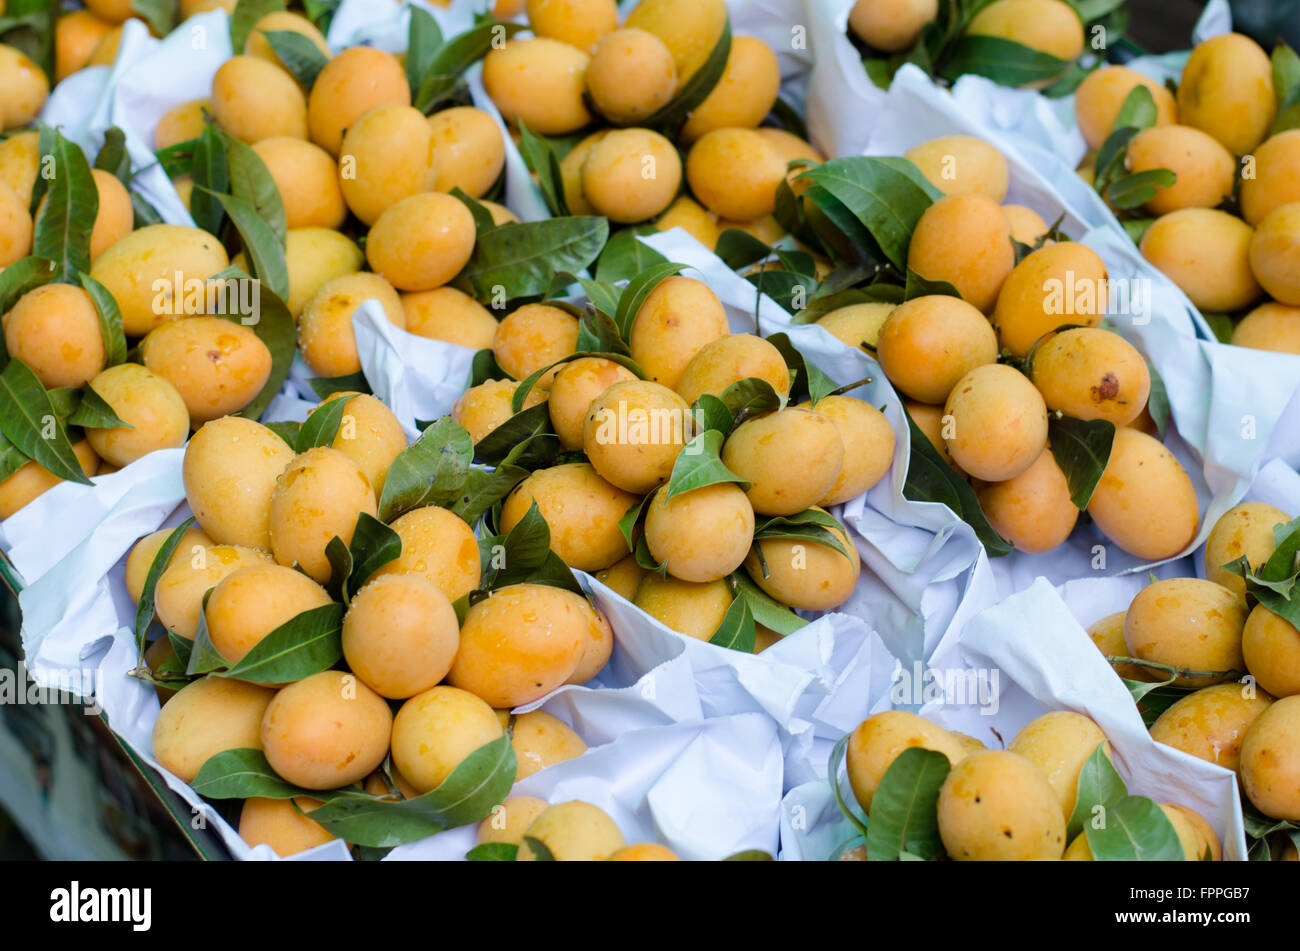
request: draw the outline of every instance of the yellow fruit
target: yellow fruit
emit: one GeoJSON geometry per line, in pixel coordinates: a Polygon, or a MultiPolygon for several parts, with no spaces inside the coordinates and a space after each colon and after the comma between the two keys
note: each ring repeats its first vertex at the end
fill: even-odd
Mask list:
{"type": "MultiPolygon", "coordinates": [[[[1152,582],[1134,597],[1125,617],[1125,637],[1133,657],[1203,672],[1242,671],[1244,667],[1242,652],[1242,634],[1247,615],[1244,603],[1231,592],[1219,585],[1196,578],[1173,578],[1152,582]]],[[[1178,686],[1198,687],[1214,683],[1214,676],[1193,677],[1181,675],[1175,682],[1178,686]]]]}
{"type": "Polygon", "coordinates": [[[844,461],[836,481],[816,505],[828,507],[855,498],[876,485],[892,465],[896,443],[893,429],[881,411],[867,401],[844,395],[833,395],[822,398],[812,409],[832,421],[845,447],[844,461]]]}
{"type": "MultiPolygon", "coordinates": [[[[432,127],[420,111],[407,105],[390,103],[376,107],[358,117],[343,134],[339,155],[339,179],[348,208],[365,224],[374,225],[385,211],[411,196],[430,191],[434,186],[436,144],[432,127]]],[[[447,198],[456,203],[468,216],[468,209],[458,201],[447,198]]]]}
{"type": "Polygon", "coordinates": [[[1011,751],[987,751],[970,754],[954,766],[941,787],[938,803],[938,822],[941,839],[950,857],[956,861],[1023,860],[1059,859],[1064,852],[1066,825],[1058,798],[1043,773],[1028,760],[1011,751]]]}
{"type": "Polygon", "coordinates": [[[778,96],[781,80],[779,64],[771,46],[759,39],[747,36],[734,36],[722,76],[703,102],[692,111],[681,132],[683,142],[689,144],[708,132],[723,128],[756,128],[771,110],[778,96]]]}
{"type": "Polygon", "coordinates": [[[1251,268],[1260,285],[1278,302],[1300,307],[1300,201],[1275,208],[1262,219],[1250,243],[1249,256],[1251,268]]]}
{"type": "Polygon", "coordinates": [[[590,51],[601,37],[616,29],[619,20],[616,0],[527,0],[525,5],[529,24],[536,35],[566,43],[581,50],[590,51]]]}
{"type": "Polygon", "coordinates": [[[681,183],[681,160],[671,141],[650,129],[614,129],[593,144],[582,167],[581,178],[582,195],[596,212],[620,223],[640,222],[656,216],[665,210],[676,195],[681,183]]]}
{"type": "Polygon", "coordinates": [[[1054,711],[1036,718],[1021,729],[1007,747],[1008,751],[1021,755],[1035,765],[1047,779],[1061,806],[1067,824],[1075,809],[1079,776],[1085,762],[1102,743],[1109,757],[1109,747],[1105,734],[1095,722],[1084,715],[1068,711],[1054,711]]]}
{"type": "Polygon", "coordinates": [[[104,370],[90,381],[90,386],[109,404],[124,427],[85,427],[86,438],[97,455],[120,467],[125,466],[152,451],[183,446],[191,426],[184,400],[167,380],[139,364],[125,363],[104,370]]]}
{"type": "Polygon", "coordinates": [[[630,124],[644,119],[672,100],[678,86],[676,69],[671,52],[658,37],[641,29],[619,29],[605,34],[596,42],[592,57],[586,71],[587,88],[596,111],[613,123],[630,124]]]}
{"type": "Polygon", "coordinates": [[[269,506],[277,478],[294,457],[294,452],[279,436],[258,422],[238,417],[223,417],[200,426],[186,447],[182,472],[186,498],[199,524],[215,543],[239,545],[269,551],[271,547],[269,506]]]}
{"type": "Polygon", "coordinates": [[[518,486],[505,501],[500,514],[500,529],[509,533],[527,513],[532,505],[536,504],[550,531],[551,548],[568,566],[590,572],[609,567],[628,553],[627,544],[619,528],[619,520],[639,500],[637,496],[620,489],[601,478],[589,463],[569,463],[535,471],[518,486]]]}
{"type": "Polygon", "coordinates": [[[651,556],[675,577],[691,582],[709,582],[724,578],[740,566],[749,552],[754,530],[754,512],[744,492],[734,483],[719,483],[679,494],[668,500],[666,490],[656,493],[646,512],[645,536],[651,556]]]}
{"type": "Polygon", "coordinates": [[[52,283],[35,288],[20,297],[3,319],[4,339],[8,354],[27,365],[47,389],[66,386],[81,386],[96,376],[105,367],[105,348],[96,308],[90,296],[79,287],[63,283],[52,283]]]}
{"type": "Polygon", "coordinates": [[[1294,740],[1300,725],[1300,697],[1292,696],[1277,701],[1259,715],[1247,731],[1241,746],[1240,775],[1243,789],[1253,805],[1267,816],[1300,822],[1300,750],[1294,740]]]}
{"type": "Polygon", "coordinates": [[[1119,427],[1134,422],[1146,405],[1150,390],[1150,374],[1144,358],[1133,346],[1117,334],[1101,328],[1073,328],[1051,336],[1034,351],[1031,378],[1042,394],[1048,409],[1081,419],[1107,419],[1119,427]]]}
{"type": "Polygon", "coordinates": [[[204,117],[205,110],[210,112],[210,102],[206,97],[185,102],[170,109],[159,119],[154,131],[154,148],[161,150],[197,138],[202,132],[206,124],[204,117]]]}
{"type": "Polygon", "coordinates": [[[686,175],[692,193],[705,207],[720,217],[741,220],[752,220],[772,213],[775,206],[776,189],[785,176],[786,168],[780,154],[767,140],[751,128],[719,128],[702,135],[691,147],[686,160],[686,175]]]}
{"type": "Polygon", "coordinates": [[[44,105],[49,93],[49,80],[37,64],[16,48],[0,43],[0,88],[5,89],[5,97],[0,107],[0,127],[4,130],[17,128],[32,122],[44,105]]]}
{"type": "Polygon", "coordinates": [[[1209,133],[1235,155],[1248,153],[1265,138],[1274,120],[1276,105],[1269,56],[1250,38],[1234,32],[1214,37],[1198,45],[1192,52],[1184,68],[1177,92],[1177,101],[1180,121],[1209,133]]]}
{"type": "Polygon", "coordinates": [[[299,34],[309,40],[321,53],[328,60],[332,54],[323,35],[307,18],[299,14],[285,11],[274,11],[259,18],[249,32],[242,52],[246,55],[259,58],[278,66],[284,65],[272,46],[267,34],[273,32],[291,32],[299,34]]]}
{"type": "Polygon", "coordinates": [[[1103,261],[1094,251],[1079,242],[1061,242],[1043,247],[1026,256],[1010,273],[1002,287],[991,319],[1001,345],[1020,357],[1027,356],[1037,342],[1047,334],[1066,323],[1094,327],[1106,315],[1109,298],[1108,275],[1103,261]]]}
{"type": "Polygon", "coordinates": [[[585,75],[590,59],[589,53],[565,43],[543,37],[510,40],[503,47],[489,51],[483,62],[483,80],[486,91],[507,121],[516,124],[523,121],[532,131],[545,135],[565,135],[576,131],[591,123],[592,117],[584,101],[585,75]]]}
{"type": "Polygon", "coordinates": [[[1300,632],[1289,622],[1258,603],[1248,617],[1243,631],[1242,650],[1246,667],[1264,690],[1278,697],[1300,694],[1300,632]]]}
{"type": "Polygon", "coordinates": [[[1133,138],[1128,147],[1128,169],[1133,174],[1164,168],[1176,173],[1176,181],[1172,186],[1157,189],[1156,196],[1144,206],[1153,214],[1160,215],[1184,208],[1214,208],[1233,193],[1235,174],[1235,161],[1233,156],[1211,136],[1194,127],[1179,125],[1165,125],[1147,129],[1133,138]]]}
{"type": "Polygon", "coordinates": [[[498,806],[493,808],[492,815],[479,824],[477,838],[478,844],[498,842],[519,845],[526,829],[534,819],[550,806],[545,800],[529,797],[517,796],[508,798],[498,806]]]}
{"type": "Polygon", "coordinates": [[[685,83],[704,63],[717,45],[727,20],[727,11],[724,0],[640,0],[624,22],[625,28],[638,28],[658,36],[672,53],[680,83],[685,83]]]}
{"type": "Polygon", "coordinates": [[[699,348],[683,369],[675,387],[678,394],[690,406],[705,392],[719,397],[731,384],[750,377],[763,380],[771,385],[778,395],[788,396],[791,384],[790,373],[780,352],[774,345],[757,335],[741,333],[726,335],[710,341],[699,348]]]}
{"type": "MultiPolygon", "coordinates": [[[[966,31],[966,36],[991,36],[1009,40],[1066,61],[1073,61],[1083,52],[1085,39],[1083,22],[1075,8],[1062,0],[995,0],[978,12],[970,22],[966,31]]],[[[1033,86],[1047,86],[1050,81],[1041,81],[1033,86]]]]}
{"type": "Polygon", "coordinates": [[[467,294],[452,287],[445,286],[426,291],[402,294],[401,298],[406,317],[406,331],[427,338],[441,340],[478,350],[490,348],[498,323],[492,313],[467,294]]]}
{"type": "MultiPolygon", "coordinates": [[[[542,711],[538,710],[516,716],[511,740],[517,759],[516,782],[557,763],[575,758],[587,750],[587,745],[575,731],[561,720],[542,711]]],[[[508,717],[503,710],[500,716],[508,717]]]]}
{"type": "Polygon", "coordinates": [[[849,29],[866,44],[887,53],[903,51],[913,46],[925,26],[935,20],[938,10],[938,0],[856,0],[849,13],[849,29]]]}
{"type": "Polygon", "coordinates": [[[331,154],[339,155],[344,132],[368,111],[387,104],[410,106],[410,89],[402,65],[389,53],[367,46],[356,46],[342,51],[324,66],[313,85],[307,105],[310,139],[331,154]]]}
{"type": "Polygon", "coordinates": [[[1042,396],[1023,374],[1006,364],[988,364],[970,371],[954,387],[945,404],[945,414],[952,417],[952,435],[945,437],[949,452],[962,469],[979,479],[995,482],[1010,479],[1024,472],[1039,458],[1047,443],[1047,415],[1042,396]]]}
{"type": "Polygon", "coordinates": [[[756,513],[767,515],[793,515],[810,507],[827,494],[835,483],[843,466],[845,449],[834,422],[819,413],[805,408],[791,407],[747,420],[728,437],[720,455],[727,468],[750,484],[746,494],[756,513]]]}
{"type": "Polygon", "coordinates": [[[305,304],[298,323],[298,345],[304,360],[316,375],[323,376],[339,376],[357,372],[362,369],[352,323],[353,313],[365,300],[376,299],[389,322],[400,328],[405,328],[405,315],[399,294],[382,275],[366,272],[344,274],[325,282],[305,304]]]}
{"type": "MultiPolygon", "coordinates": [[[[55,475],[32,459],[25,463],[0,483],[0,520],[6,519],[38,497],[64,480],[55,475]]],[[[87,440],[83,439],[73,444],[72,449],[84,474],[90,477],[100,473],[100,462],[87,440]]]]}
{"type": "Polygon", "coordinates": [[[948,282],[955,287],[963,299],[985,313],[991,312],[1004,282],[1012,272],[1015,262],[1009,224],[998,203],[985,195],[965,194],[944,197],[927,208],[918,221],[910,240],[907,263],[909,268],[928,280],[948,282]]]}
{"type": "Polygon", "coordinates": [[[848,346],[861,348],[866,352],[872,352],[877,349],[880,335],[885,322],[895,308],[894,304],[869,302],[841,307],[827,313],[817,320],[817,325],[823,327],[830,333],[848,346]]]}
{"type": "Polygon", "coordinates": [[[1095,524],[1108,538],[1124,550],[1142,559],[1154,561],[1171,557],[1182,551],[1194,539],[1199,519],[1199,505],[1193,484],[1182,464],[1155,438],[1132,428],[1121,427],[1116,431],[1110,458],[1087,509],[1095,524]]]}
{"type": "Polygon", "coordinates": [[[457,187],[476,199],[489,191],[501,175],[505,159],[504,141],[498,125],[487,113],[472,107],[453,107],[433,114],[428,121],[433,134],[434,150],[434,190],[448,193],[457,187]]]}
{"type": "Polygon", "coordinates": [[[1242,217],[1253,226],[1257,226],[1269,212],[1280,206],[1300,201],[1300,129],[1292,129],[1272,136],[1259,145],[1253,154],[1254,161],[1253,176],[1242,178],[1240,194],[1242,217]]]}
{"type": "MultiPolygon", "coordinates": [[[[582,357],[563,364],[555,375],[547,397],[551,422],[564,447],[570,450],[581,450],[583,424],[592,401],[613,384],[638,379],[633,373],[622,365],[601,357],[582,357]]],[[[539,391],[535,390],[528,395],[537,396],[539,391]]]]}
{"type": "MultiPolygon", "coordinates": [[[[565,310],[553,305],[535,303],[522,306],[501,320],[495,333],[492,348],[498,365],[513,378],[521,381],[534,372],[555,363],[576,350],[579,327],[579,321],[565,310]]],[[[542,387],[549,386],[559,369],[555,367],[537,381],[542,387]]]]}
{"type": "Polygon", "coordinates": [[[1177,105],[1171,92],[1161,83],[1127,67],[1106,65],[1088,74],[1075,92],[1075,113],[1078,126],[1090,149],[1098,150],[1112,132],[1115,121],[1124,102],[1133,89],[1141,84],[1150,92],[1157,109],[1156,127],[1177,121],[1177,105]]]}
{"type": "Polygon", "coordinates": [[[261,723],[261,744],[271,768],[287,782],[309,789],[335,789],[359,782],[381,764],[387,754],[394,720],[386,702],[353,675],[329,669],[309,676],[280,690],[267,707],[261,723]]]}
{"type": "Polygon", "coordinates": [[[981,483],[975,488],[981,508],[995,531],[1022,552],[1049,552],[1065,541],[1074,529],[1079,512],[1071,500],[1068,483],[1050,449],[1044,449],[1028,469],[1016,476],[1000,482],[981,483]]]}
{"type": "Polygon", "coordinates": [[[241,568],[223,578],[211,591],[205,610],[209,637],[214,648],[231,664],[237,663],[266,636],[301,613],[331,603],[330,597],[321,586],[294,569],[274,564],[257,564],[241,568]]]}
{"type": "Polygon", "coordinates": [[[725,580],[702,583],[690,582],[671,577],[662,577],[653,572],[645,574],[637,588],[632,603],[673,631],[703,641],[709,641],[721,623],[733,599],[729,586],[725,580]]]}
{"type": "Polygon", "coordinates": [[[668,480],[680,450],[690,437],[689,407],[682,397],[667,388],[651,382],[638,380],[614,383],[590,404],[583,426],[583,447],[591,463],[602,478],[629,493],[644,494],[668,480]]]}
{"type": "Polygon", "coordinates": [[[249,846],[268,845],[281,858],[288,857],[334,840],[338,837],[305,815],[322,804],[319,800],[300,797],[288,800],[251,797],[246,799],[240,813],[238,828],[239,835],[249,846]]]}
{"type": "Polygon", "coordinates": [[[913,713],[892,710],[873,715],[861,722],[852,733],[847,748],[846,766],[849,780],[855,797],[864,810],[870,811],[876,789],[888,768],[905,749],[919,747],[943,753],[953,765],[966,758],[967,750],[953,734],[939,726],[913,713]]]}
{"type": "Polygon", "coordinates": [[[534,861],[535,857],[528,843],[529,838],[540,842],[556,861],[592,861],[605,859],[625,846],[625,840],[613,820],[599,808],[584,802],[572,801],[553,806],[540,814],[528,827],[517,856],[518,861],[534,861]]]}
{"type": "Polygon", "coordinates": [[[266,165],[276,185],[284,205],[288,229],[313,227],[336,229],[345,221],[347,211],[334,160],[326,151],[302,138],[272,137],[257,142],[253,149],[266,165]]]}
{"type": "MultiPolygon", "coordinates": [[[[125,566],[125,583],[132,600],[138,604],[151,566],[163,544],[174,529],[164,528],[143,537],[134,545],[128,555],[125,566]]],[[[185,532],[163,570],[180,560],[190,558],[197,554],[199,549],[206,548],[214,544],[211,538],[197,528],[190,528],[185,532]]]]}
{"type": "Polygon", "coordinates": [[[381,696],[392,699],[411,697],[437,685],[449,673],[459,642],[459,626],[451,603],[441,591],[423,576],[414,574],[380,575],[362,587],[352,599],[342,625],[342,650],[348,665],[365,684],[381,696]]]}
{"type": "Polygon", "coordinates": [[[1006,160],[997,148],[976,137],[964,135],[951,135],[930,140],[908,150],[903,156],[915,164],[932,184],[946,195],[980,194],[998,203],[1003,202],[1006,196],[1009,172],[1006,160]]]}
{"type": "Polygon", "coordinates": [[[241,411],[260,393],[270,376],[272,359],[269,349],[249,326],[219,317],[187,317],[165,323],[150,332],[141,343],[141,358],[145,366],[169,382],[184,401],[191,425],[198,426],[210,420],[241,411]]]}
{"type": "Polygon", "coordinates": [[[524,583],[498,588],[469,608],[461,628],[461,642],[447,682],[475,694],[494,707],[511,708],[535,701],[566,682],[579,665],[588,639],[585,598],[570,591],[545,585],[524,583]]]}
{"type": "Polygon", "coordinates": [[[219,68],[213,78],[211,97],[211,107],[214,119],[221,128],[242,141],[252,144],[274,136],[285,136],[303,139],[308,137],[307,103],[300,88],[285,71],[261,59],[243,55],[233,57],[219,68]]]}
{"type": "Polygon", "coordinates": [[[930,404],[942,404],[959,380],[975,368],[994,363],[998,355],[997,337],[985,316],[971,304],[947,295],[929,295],[914,298],[894,308],[881,326],[876,345],[877,356],[882,368],[896,388],[909,397],[930,404]]]}
{"type": "Polygon", "coordinates": [[[1250,697],[1241,683],[1226,683],[1202,688],[1183,697],[1166,709],[1151,726],[1150,731],[1154,740],[1235,772],[1239,765],[1241,744],[1248,727],[1274,701],[1270,695],[1252,690],[1250,697]]]}
{"type": "Polygon", "coordinates": [[[78,10],[63,14],[58,19],[55,26],[55,48],[56,54],[55,79],[57,83],[87,65],[97,44],[112,29],[113,24],[88,10],[78,10]]]}
{"type": "Polygon", "coordinates": [[[472,530],[462,519],[445,509],[435,506],[426,506],[405,513],[390,524],[402,542],[401,555],[378,570],[372,578],[390,574],[418,574],[430,581],[453,603],[478,586],[481,572],[478,545],[472,530]]]}
{"type": "Polygon", "coordinates": [[[267,688],[231,679],[207,676],[186,685],[166,703],[155,722],[152,737],[153,754],[161,766],[185,782],[192,782],[205,762],[214,755],[228,750],[263,747],[259,732],[264,713],[275,694],[267,688]]]}
{"type": "Polygon", "coordinates": [[[346,398],[347,402],[331,447],[352,459],[373,487],[377,501],[381,496],[389,468],[398,454],[407,447],[406,437],[399,421],[383,402],[370,394],[336,393],[323,402],[346,398]]]}
{"type": "Polygon", "coordinates": [[[404,198],[387,208],[372,227],[366,246],[366,254],[372,268],[400,290],[409,291],[431,290],[448,282],[464,267],[473,252],[476,234],[473,217],[467,206],[452,196],[433,191],[404,198]]]}
{"type": "MultiPolygon", "coordinates": [[[[519,384],[512,380],[491,380],[470,388],[453,404],[451,416],[469,432],[472,440],[477,443],[513,416],[512,401],[519,384]]],[[[522,409],[527,409],[547,399],[548,391],[538,385],[530,390],[523,402],[522,409]]]]}
{"type": "Polygon", "coordinates": [[[767,594],[792,608],[813,611],[827,611],[840,606],[853,594],[861,571],[861,559],[844,526],[840,524],[830,531],[838,540],[843,551],[825,544],[780,538],[767,538],[759,541],[747,557],[744,566],[753,581],[767,594]]]}
{"type": "Polygon", "coordinates": [[[1259,569],[1276,550],[1275,527],[1291,521],[1290,515],[1273,506],[1258,502],[1246,502],[1238,505],[1224,513],[1214,525],[1206,542],[1204,557],[1206,578],[1231,590],[1240,597],[1245,597],[1245,583],[1240,575],[1228,570],[1224,566],[1236,564],[1244,555],[1252,568],[1259,569]]]}
{"type": "Polygon", "coordinates": [[[1238,346],[1285,353],[1300,354],[1300,308],[1272,302],[1266,302],[1258,306],[1237,323],[1232,335],[1231,343],[1238,346]]]}

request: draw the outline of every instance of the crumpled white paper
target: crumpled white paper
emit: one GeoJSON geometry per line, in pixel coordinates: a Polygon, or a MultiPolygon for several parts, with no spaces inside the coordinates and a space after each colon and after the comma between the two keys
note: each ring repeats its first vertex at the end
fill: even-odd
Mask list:
{"type": "MultiPolygon", "coordinates": [[[[1222,842],[1225,860],[1244,860],[1246,851],[1237,781],[1232,772],[1153,741],[1131,697],[1081,626],[1125,607],[1146,580],[1129,577],[1074,581],[1058,592],[1043,578],[1034,581],[1028,588],[979,613],[959,629],[951,630],[934,652],[928,667],[940,677],[950,674],[981,678],[988,692],[968,696],[967,702],[947,704],[932,699],[917,712],[948,728],[969,734],[993,749],[1001,749],[1028,721],[1053,710],[1071,710],[1093,718],[1110,739],[1113,760],[1131,793],[1188,806],[1207,818],[1222,842]]],[[[782,859],[823,859],[853,835],[853,828],[839,813],[828,783],[824,779],[792,789],[783,801],[782,859]]],[[[914,705],[898,703],[893,706],[916,710],[914,705]]]]}

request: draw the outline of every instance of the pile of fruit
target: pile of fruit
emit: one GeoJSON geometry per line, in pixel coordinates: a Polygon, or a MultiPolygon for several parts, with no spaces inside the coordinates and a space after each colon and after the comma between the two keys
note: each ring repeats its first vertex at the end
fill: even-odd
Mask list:
{"type": "MultiPolygon", "coordinates": [[[[627,841],[605,808],[520,794],[513,784],[587,752],[582,734],[539,704],[567,686],[607,689],[620,639],[607,597],[658,631],[753,656],[835,612],[863,613],[855,596],[881,581],[865,568],[852,519],[876,500],[944,503],[992,556],[1057,550],[1084,521],[1143,563],[1187,555],[1206,510],[1193,475],[1165,444],[1174,417],[1158,373],[1128,335],[1103,257],[1062,230],[1059,210],[1012,204],[1009,158],[978,136],[943,135],[896,156],[825,156],[810,142],[778,55],[788,52],[737,30],[724,0],[642,0],[621,20],[615,0],[502,0],[451,36],[424,5],[400,4],[405,52],[327,41],[339,3],[96,1],[52,19],[47,7],[11,0],[0,19],[0,360],[0,518],[8,519],[62,484],[124,485],[139,459],[175,460],[185,504],[121,552],[138,680],[158,694],[151,759],[207,801],[243,804],[226,813],[245,843],[288,856],[341,839],[357,859],[477,823],[471,860],[677,859],[668,844],[627,841]],[[85,142],[39,118],[58,81],[118,61],[124,21],[139,16],[157,37],[222,7],[235,54],[214,70],[208,95],[166,109],[143,144],[115,125],[85,142]],[[367,322],[466,359],[424,420],[396,413],[367,352],[367,322]],[[166,221],[137,185],[142,172],[164,171],[190,219],[166,221]],[[550,216],[521,222],[507,185],[515,166],[550,216]],[[706,259],[737,273],[753,305],[702,279],[706,259]],[[655,249],[687,239],[689,263],[655,249]]],[[[991,79],[1074,98],[1098,187],[1159,266],[1206,312],[1235,312],[1274,296],[1237,326],[1236,342],[1282,349],[1293,311],[1296,148],[1285,131],[1300,66],[1226,36],[1194,50],[1177,97],[1125,67],[1096,65],[1084,49],[1084,20],[1063,0],[883,4],[857,0],[847,21],[881,87],[905,61],[947,82],[997,58],[991,79]],[[1250,73],[1267,94],[1248,109],[1223,105],[1250,73]],[[1234,157],[1254,150],[1251,177],[1234,157]]],[[[853,835],[841,858],[1217,858],[1225,845],[1196,810],[1128,794],[1096,721],[1062,709],[1029,723],[1002,751],[907,711],[869,716],[832,755],[831,783],[853,835]],[[1091,819],[1099,805],[1143,829],[1137,855],[1091,819]],[[900,826],[899,802],[925,803],[900,826]],[[842,755],[856,805],[839,788],[842,755]]],[[[1241,773],[1252,837],[1280,856],[1300,828],[1299,615],[1289,598],[1300,531],[1286,514],[1251,502],[1218,519],[1206,549],[1208,579],[1159,580],[1089,632],[1128,686],[1157,741],[1241,773]]],[[[1118,4],[1092,4],[1091,18],[1109,24],[1118,4]]]]}

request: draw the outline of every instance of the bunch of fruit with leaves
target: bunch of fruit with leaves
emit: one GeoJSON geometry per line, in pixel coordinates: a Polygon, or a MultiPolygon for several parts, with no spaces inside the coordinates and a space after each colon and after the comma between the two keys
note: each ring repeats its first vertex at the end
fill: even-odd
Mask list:
{"type": "Polygon", "coordinates": [[[1011,861],[1042,860],[1125,861],[1220,860],[1222,847],[1212,825],[1193,808],[1130,794],[1111,761],[1109,740],[1095,721],[1073,711],[1053,711],[1028,722],[1003,749],[989,749],[977,738],[948,730],[912,712],[890,711],[871,716],[838,742],[829,761],[829,779],[840,810],[856,832],[830,856],[843,860],[894,861],[898,860],[1011,861]],[[845,797],[841,772],[846,772],[852,797],[845,797]]]}
{"type": "Polygon", "coordinates": [[[1118,214],[1145,257],[1184,291],[1222,342],[1258,349],[1300,354],[1300,57],[1281,41],[1270,56],[1249,37],[1227,33],[1204,42],[1193,50],[1176,88],[1170,89],[1126,67],[1110,66],[1093,73],[1079,86],[1074,103],[1078,124],[1091,150],[1079,170],[1118,214]]]}
{"type": "Polygon", "coordinates": [[[867,381],[834,381],[795,348],[786,334],[730,333],[725,308],[710,288],[623,231],[603,250],[590,279],[559,273],[545,299],[514,308],[499,324],[490,348],[477,356],[471,384],[451,413],[472,437],[476,459],[512,481],[498,521],[502,532],[517,532],[535,505],[549,527],[552,548],[567,566],[589,573],[678,633],[751,652],[806,623],[789,609],[822,612],[842,604],[855,590],[861,562],[844,526],[827,510],[875,486],[892,464],[895,434],[879,409],[849,394],[867,381]],[[563,298],[573,283],[587,298],[583,308],[563,298]]]}
{"type": "Polygon", "coordinates": [[[226,288],[244,274],[227,267],[226,251],[211,233],[148,224],[151,209],[128,191],[133,175],[122,132],[109,128],[92,166],[82,149],[43,124],[38,131],[21,132],[0,142],[0,204],[12,203],[8,225],[21,234],[0,274],[0,311],[4,316],[4,354],[0,463],[0,517],[7,517],[62,480],[89,484],[91,476],[115,471],[156,450],[183,446],[192,426],[226,413],[260,414],[287,375],[292,355],[292,324],[269,294],[260,303],[264,314],[255,327],[226,288]],[[203,276],[189,292],[201,300],[206,289],[214,306],[201,309],[207,316],[167,322],[182,303],[173,272],[143,273],[141,261],[156,253],[180,271],[203,276]],[[161,293],[146,278],[162,277],[167,290],[161,293]],[[276,344],[287,331],[287,350],[276,344]]]}
{"type": "Polygon", "coordinates": [[[859,49],[868,76],[881,88],[888,89],[896,71],[905,64],[913,64],[938,80],[954,82],[964,74],[982,75],[1002,85],[1043,89],[1046,95],[1057,97],[1070,94],[1106,51],[1121,44],[1128,17],[1122,0],[854,0],[848,16],[849,37],[859,49]]]}
{"type": "Polygon", "coordinates": [[[473,465],[473,445],[464,429],[446,417],[409,446],[393,413],[371,395],[340,393],[320,404],[303,424],[269,427],[247,418],[224,417],[201,426],[186,448],[182,475],[192,520],[141,539],[126,560],[126,585],[138,604],[136,630],[142,660],[133,675],[153,681],[165,703],[155,725],[153,749],[157,762],[211,799],[244,799],[240,833],[284,855],[333,836],[362,847],[385,848],[484,818],[505,798],[515,780],[585,750],[581,737],[542,711],[511,717],[508,710],[540,698],[565,682],[586,683],[606,664],[613,632],[564,564],[550,552],[549,531],[535,508],[512,534],[475,536],[475,526],[511,486],[496,473],[473,465]],[[300,822],[303,808],[313,812],[312,825],[300,822]]]}
{"type": "Polygon", "coordinates": [[[1027,207],[1007,204],[1008,162],[994,147],[975,137],[955,135],[924,142],[900,157],[842,157],[799,171],[779,187],[778,217],[790,235],[771,245],[733,230],[721,236],[718,255],[791,312],[796,323],[816,323],[846,344],[871,353],[902,398],[912,425],[912,453],[904,494],[908,499],[943,502],[974,527],[990,554],[1048,551],[1066,541],[1084,511],[1105,535],[1126,551],[1150,561],[1171,557],[1191,543],[1199,521],[1198,500],[1188,472],[1161,442],[1170,414],[1163,383],[1141,353],[1121,335],[1103,324],[1110,305],[1111,284],[1102,258],[1027,207]],[[822,255],[833,269],[819,277],[822,255]]]}
{"type": "Polygon", "coordinates": [[[1087,632],[1131,691],[1155,740],[1237,773],[1247,800],[1245,823],[1253,858],[1285,857],[1294,860],[1300,839],[1300,628],[1300,603],[1293,602],[1300,537],[1300,521],[1266,503],[1246,502],[1226,512],[1213,527],[1204,551],[1207,577],[1154,580],[1134,597],[1127,610],[1098,620],[1087,632]]]}
{"type": "Polygon", "coordinates": [[[619,28],[616,0],[534,1],[525,5],[534,37],[513,40],[486,54],[483,77],[486,90],[507,121],[553,215],[601,215],[618,225],[684,226],[712,249],[721,231],[735,227],[774,239],[782,233],[773,216],[777,186],[793,160],[820,161],[795,110],[779,98],[781,76],[776,53],[760,38],[733,36],[724,0],[641,0],[619,28]]]}

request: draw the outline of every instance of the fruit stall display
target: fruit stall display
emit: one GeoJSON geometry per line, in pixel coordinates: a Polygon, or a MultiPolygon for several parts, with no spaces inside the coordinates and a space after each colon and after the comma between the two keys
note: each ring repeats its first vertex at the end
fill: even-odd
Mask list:
{"type": "Polygon", "coordinates": [[[36,686],[85,696],[206,857],[327,859],[1294,860],[1300,836],[1300,474],[1300,59],[1282,40],[1269,50],[1232,29],[1226,3],[1210,3],[1183,55],[1139,56],[1119,0],[495,0],[87,0],[83,8],[13,0],[0,4],[0,527],[6,581],[19,593],[24,667],[36,686]]]}

